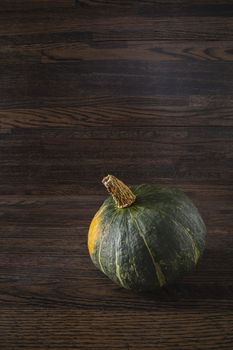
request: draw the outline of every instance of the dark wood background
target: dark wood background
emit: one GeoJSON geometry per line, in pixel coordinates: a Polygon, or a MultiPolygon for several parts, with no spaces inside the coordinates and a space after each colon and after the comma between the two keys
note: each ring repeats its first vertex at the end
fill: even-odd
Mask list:
{"type": "Polygon", "coordinates": [[[233,2],[213,0],[135,1],[86,0],[81,1],[63,0],[1,0],[0,7],[0,268],[0,348],[4,350],[17,349],[107,349],[186,349],[233,349],[233,245],[232,224],[233,78],[233,2]],[[97,271],[89,258],[86,244],[88,227],[91,219],[106,195],[100,179],[110,172],[129,184],[149,182],[177,186],[189,194],[200,210],[208,228],[207,248],[198,269],[179,284],[154,294],[139,295],[119,288],[97,271]]]}

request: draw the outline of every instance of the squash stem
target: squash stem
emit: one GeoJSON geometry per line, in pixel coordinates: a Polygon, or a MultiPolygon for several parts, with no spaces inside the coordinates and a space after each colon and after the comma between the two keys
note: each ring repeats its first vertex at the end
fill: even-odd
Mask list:
{"type": "Polygon", "coordinates": [[[128,186],[114,176],[113,175],[109,175],[105,177],[104,177],[102,181],[102,183],[106,186],[107,190],[112,196],[118,208],[123,208],[128,207],[134,203],[136,199],[136,197],[128,186]]]}

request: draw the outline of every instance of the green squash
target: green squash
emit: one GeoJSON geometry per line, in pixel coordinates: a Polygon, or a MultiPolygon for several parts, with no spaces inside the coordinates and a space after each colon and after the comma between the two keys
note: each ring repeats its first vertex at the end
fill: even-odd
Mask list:
{"type": "Polygon", "coordinates": [[[190,199],[181,191],[177,189],[151,184],[145,184],[129,187],[112,175],[108,175],[102,181],[112,196],[106,199],[92,220],[88,234],[88,247],[91,258],[94,264],[113,281],[125,288],[140,291],[149,291],[157,289],[173,282],[192,270],[196,265],[204,249],[206,232],[206,227],[197,209],[190,199]]]}

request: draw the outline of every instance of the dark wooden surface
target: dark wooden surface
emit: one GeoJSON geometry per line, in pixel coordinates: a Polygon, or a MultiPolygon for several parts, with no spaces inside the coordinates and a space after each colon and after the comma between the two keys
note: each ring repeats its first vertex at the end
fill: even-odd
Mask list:
{"type": "Polygon", "coordinates": [[[217,350],[233,348],[233,236],[232,232],[233,136],[233,2],[212,0],[136,1],[97,1],[3,0],[0,5],[0,348],[4,350],[19,349],[100,349],[217,350]],[[148,182],[177,186],[189,194],[200,210],[208,228],[207,248],[197,270],[173,287],[154,294],[136,294],[117,287],[95,269],[89,258],[86,244],[88,226],[93,215],[106,195],[100,179],[108,173],[113,173],[129,184],[148,182]]]}

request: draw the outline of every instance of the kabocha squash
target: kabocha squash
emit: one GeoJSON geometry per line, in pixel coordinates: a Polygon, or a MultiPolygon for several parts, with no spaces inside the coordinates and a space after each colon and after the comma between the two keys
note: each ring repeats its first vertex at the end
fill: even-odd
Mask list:
{"type": "Polygon", "coordinates": [[[181,190],[150,184],[145,184],[129,187],[112,175],[108,175],[102,181],[111,195],[104,202],[92,220],[88,234],[88,248],[93,263],[112,280],[127,289],[132,289],[138,291],[147,291],[154,290],[171,283],[193,269],[197,263],[204,249],[206,232],[206,227],[197,209],[189,198],[181,190]]]}

